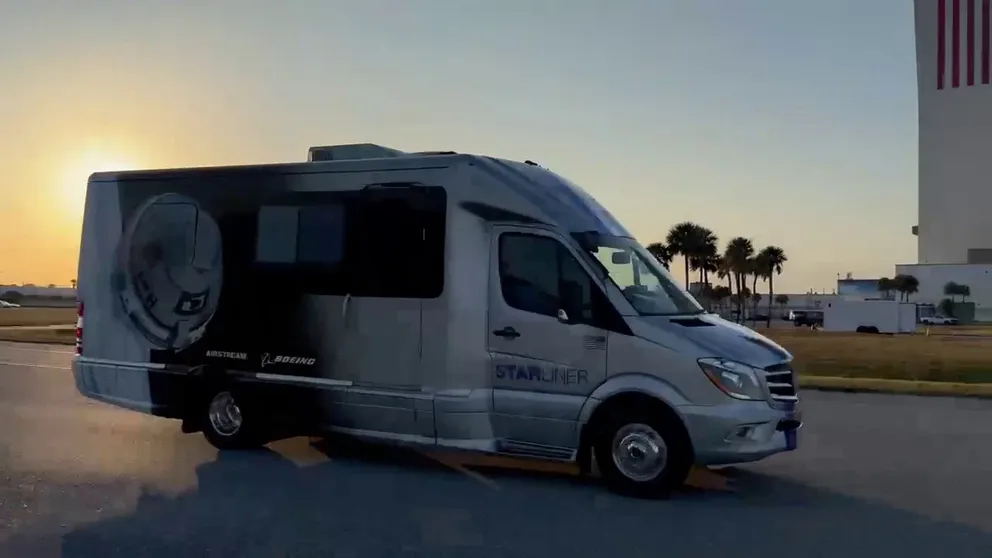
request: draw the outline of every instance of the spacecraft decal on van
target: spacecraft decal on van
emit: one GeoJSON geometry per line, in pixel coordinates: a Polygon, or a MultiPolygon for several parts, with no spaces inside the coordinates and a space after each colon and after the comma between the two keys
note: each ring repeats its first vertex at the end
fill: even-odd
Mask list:
{"type": "Polygon", "coordinates": [[[495,366],[495,378],[523,382],[536,382],[563,385],[579,385],[588,383],[588,371],[581,369],[548,365],[550,366],[542,366],[531,364],[501,364],[495,366]]]}
{"type": "Polygon", "coordinates": [[[123,313],[136,331],[154,348],[167,351],[180,351],[192,345],[202,337],[217,308],[223,276],[221,231],[217,223],[196,200],[182,194],[166,193],[147,198],[129,219],[117,248],[112,284],[123,313]]]}

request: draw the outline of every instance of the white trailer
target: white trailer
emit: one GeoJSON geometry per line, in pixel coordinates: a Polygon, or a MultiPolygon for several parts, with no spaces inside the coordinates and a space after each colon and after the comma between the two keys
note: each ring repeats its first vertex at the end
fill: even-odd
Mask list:
{"type": "Polygon", "coordinates": [[[916,329],[916,304],[886,300],[842,299],[829,302],[823,309],[824,315],[823,330],[840,332],[893,333],[913,333],[916,329]]]}

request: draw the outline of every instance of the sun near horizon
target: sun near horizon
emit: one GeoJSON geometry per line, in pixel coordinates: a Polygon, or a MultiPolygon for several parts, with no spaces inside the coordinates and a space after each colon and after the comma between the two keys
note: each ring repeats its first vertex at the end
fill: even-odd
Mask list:
{"type": "Polygon", "coordinates": [[[66,204],[65,210],[72,216],[76,216],[81,226],[85,205],[86,189],[90,175],[95,173],[109,171],[135,170],[143,167],[135,157],[126,155],[122,151],[104,147],[91,147],[77,153],[70,154],[65,166],[61,186],[57,191],[66,204]]]}

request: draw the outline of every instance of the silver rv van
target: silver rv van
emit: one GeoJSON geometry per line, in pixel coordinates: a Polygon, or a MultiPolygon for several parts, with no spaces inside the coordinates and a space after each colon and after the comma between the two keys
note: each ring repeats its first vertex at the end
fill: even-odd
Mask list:
{"type": "Polygon", "coordinates": [[[407,153],[370,144],[312,148],[308,162],[275,165],[98,173],[88,183],[78,276],[79,316],[74,374],[78,390],[87,397],[132,410],[181,420],[184,432],[201,432],[220,450],[256,447],[279,437],[341,433],[369,440],[572,462],[588,471],[594,464],[611,490],[641,497],[661,497],[684,481],[691,466],[749,462],[796,448],[800,417],[791,354],[758,333],[707,313],[609,213],[580,187],[537,164],[449,152],[407,153]]]}

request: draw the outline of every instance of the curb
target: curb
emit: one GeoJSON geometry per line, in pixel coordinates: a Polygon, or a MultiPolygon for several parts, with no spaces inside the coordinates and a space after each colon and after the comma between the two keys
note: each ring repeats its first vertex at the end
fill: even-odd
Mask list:
{"type": "Polygon", "coordinates": [[[965,383],[900,380],[869,378],[857,378],[810,376],[800,376],[799,386],[800,392],[805,389],[821,391],[855,393],[877,393],[907,395],[986,398],[992,399],[992,383],[965,383]]]}

